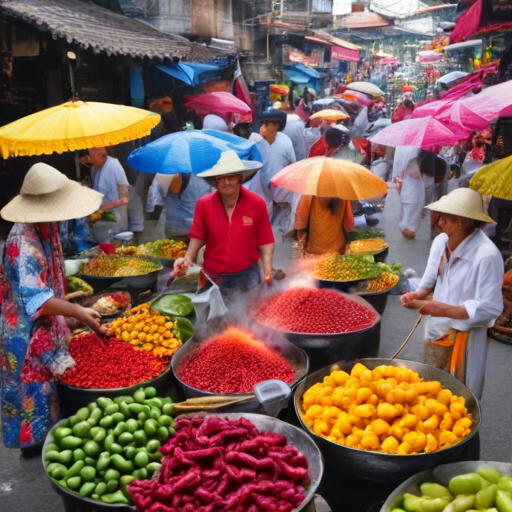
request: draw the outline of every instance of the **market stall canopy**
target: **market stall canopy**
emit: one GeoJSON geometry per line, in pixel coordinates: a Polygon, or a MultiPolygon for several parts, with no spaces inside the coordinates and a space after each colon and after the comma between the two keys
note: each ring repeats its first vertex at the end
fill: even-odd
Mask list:
{"type": "Polygon", "coordinates": [[[243,115],[252,114],[252,109],[244,102],[228,92],[219,91],[221,92],[215,92],[190,96],[185,96],[185,107],[190,110],[194,110],[200,116],[205,116],[209,114],[216,114],[226,120],[229,114],[236,113],[243,115]]]}
{"type": "Polygon", "coordinates": [[[192,173],[197,174],[213,167],[218,161],[222,153],[233,149],[242,160],[263,161],[261,154],[255,142],[228,133],[212,130],[190,130],[175,133],[162,137],[144,147],[134,150],[128,158],[128,164],[133,168],[148,174],[158,174],[192,173]]]}
{"type": "Polygon", "coordinates": [[[509,81],[483,89],[480,93],[468,98],[465,98],[453,103],[450,117],[452,121],[462,126],[476,126],[481,125],[482,120],[489,122],[499,117],[503,117],[512,115],[512,82],[509,81]]]}
{"type": "Polygon", "coordinates": [[[141,109],[127,106],[94,102],[70,101],[61,105],[32,114],[0,128],[0,152],[3,158],[11,156],[28,156],[114,145],[148,136],[160,120],[161,115],[141,109]]]}
{"type": "Polygon", "coordinates": [[[495,1],[497,0],[476,0],[471,7],[458,18],[457,23],[450,37],[450,43],[458,43],[464,41],[473,35],[478,34],[483,34],[489,32],[505,32],[511,29],[512,25],[512,11],[510,8],[511,4],[509,0],[495,1]]]}
{"type": "Polygon", "coordinates": [[[376,62],[375,65],[381,67],[387,65],[400,65],[400,62],[394,57],[384,57],[376,62]]]}
{"type": "Polygon", "coordinates": [[[437,146],[456,144],[458,139],[456,135],[433,117],[429,116],[423,118],[413,119],[397,122],[382,130],[370,139],[372,143],[393,147],[402,146],[415,146],[427,149],[437,146]]]}
{"type": "Polygon", "coordinates": [[[303,195],[311,195],[321,197],[336,197],[346,200],[357,200],[379,196],[387,193],[387,184],[364,167],[353,162],[320,156],[299,161],[286,167],[276,174],[271,180],[273,184],[303,195]]]}
{"type": "Polygon", "coordinates": [[[357,29],[376,28],[389,26],[389,23],[377,13],[368,11],[362,12],[354,12],[342,17],[342,18],[335,23],[335,28],[357,29]]]}
{"type": "Polygon", "coordinates": [[[197,43],[193,43],[182,37],[158,30],[146,23],[120,15],[93,3],[76,0],[1,0],[0,5],[0,12],[8,16],[22,19],[42,31],[49,31],[54,39],[63,38],[68,44],[75,43],[85,49],[90,48],[96,53],[105,52],[109,54],[162,60],[175,57],[196,61],[210,61],[216,54],[210,49],[197,43]]]}
{"type": "Polygon", "coordinates": [[[219,71],[219,66],[211,64],[192,62],[183,62],[173,63],[175,62],[169,64],[156,66],[159,70],[189,85],[196,85],[201,82],[200,75],[210,72],[215,72],[219,71]]]}
{"type": "Polygon", "coordinates": [[[315,32],[315,36],[306,36],[306,39],[320,43],[331,47],[331,59],[348,61],[359,62],[359,53],[360,47],[342,39],[340,39],[325,32],[315,32]]]}
{"type": "Polygon", "coordinates": [[[470,184],[470,188],[478,192],[482,195],[486,195],[508,200],[512,200],[512,156],[497,161],[483,167],[478,170],[471,180],[470,184]]]}
{"type": "Polygon", "coordinates": [[[283,71],[285,76],[289,78],[292,81],[298,84],[308,84],[312,78],[300,72],[292,69],[284,69],[283,71]]]}
{"type": "Polygon", "coordinates": [[[323,119],[329,121],[335,122],[349,118],[348,114],[338,110],[330,109],[327,109],[316,112],[309,119],[323,119]]]}
{"type": "Polygon", "coordinates": [[[316,70],[314,68],[303,63],[295,63],[295,68],[302,73],[303,73],[315,79],[321,78],[322,74],[316,70]]]}
{"type": "Polygon", "coordinates": [[[357,91],[375,96],[379,96],[385,94],[378,86],[369,82],[354,82],[347,85],[348,89],[357,91]]]}

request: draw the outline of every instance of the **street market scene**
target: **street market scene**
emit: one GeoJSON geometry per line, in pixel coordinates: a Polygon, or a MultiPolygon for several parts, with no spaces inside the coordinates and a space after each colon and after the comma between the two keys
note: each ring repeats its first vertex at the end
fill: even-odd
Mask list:
{"type": "Polygon", "coordinates": [[[0,512],[512,512],[512,141],[512,0],[0,0],[0,249],[0,512]]]}

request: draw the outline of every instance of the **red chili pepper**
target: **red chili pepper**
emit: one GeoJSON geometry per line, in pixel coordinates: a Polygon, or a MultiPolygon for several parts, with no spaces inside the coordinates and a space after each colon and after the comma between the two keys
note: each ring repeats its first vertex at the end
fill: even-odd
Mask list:
{"type": "Polygon", "coordinates": [[[96,334],[90,333],[78,336],[71,341],[69,350],[77,365],[72,370],[61,377],[61,382],[73,386],[85,388],[103,389],[127,387],[156,378],[162,373],[168,363],[161,359],[155,357],[151,352],[137,351],[130,345],[115,338],[111,338],[106,346],[96,334]]]}
{"type": "Polygon", "coordinates": [[[182,363],[179,372],[180,379],[187,384],[200,390],[224,394],[245,393],[253,391],[255,385],[266,380],[275,379],[283,381],[289,384],[295,380],[296,373],[293,367],[283,357],[260,341],[255,340],[250,334],[235,328],[228,328],[224,333],[200,345],[189,353],[182,363]]]}
{"type": "Polygon", "coordinates": [[[369,308],[358,302],[351,300],[332,290],[301,287],[297,287],[271,296],[256,306],[255,318],[260,322],[271,327],[287,331],[301,333],[316,333],[320,334],[356,332],[371,327],[376,319],[375,313],[369,308]]]}

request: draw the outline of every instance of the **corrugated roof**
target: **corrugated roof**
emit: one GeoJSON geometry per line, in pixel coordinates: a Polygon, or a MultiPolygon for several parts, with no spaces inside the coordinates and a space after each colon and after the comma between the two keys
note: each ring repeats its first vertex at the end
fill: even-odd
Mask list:
{"type": "Polygon", "coordinates": [[[144,23],[110,11],[88,1],[72,0],[0,0],[0,12],[23,20],[42,30],[49,30],[54,39],[63,38],[69,43],[79,44],[83,49],[92,48],[96,53],[105,52],[110,55],[128,55],[133,57],[162,59],[176,57],[186,60],[202,61],[211,60],[215,54],[207,47],[189,41],[179,36],[160,31],[144,23]]]}

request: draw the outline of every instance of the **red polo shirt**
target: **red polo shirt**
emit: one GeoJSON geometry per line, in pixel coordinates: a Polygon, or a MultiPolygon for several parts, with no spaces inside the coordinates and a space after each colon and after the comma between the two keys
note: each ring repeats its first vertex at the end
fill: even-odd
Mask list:
{"type": "Polygon", "coordinates": [[[273,243],[274,239],[268,215],[265,201],[253,192],[241,187],[239,198],[232,215],[230,223],[218,190],[213,192],[199,199],[196,205],[192,227],[189,233],[189,237],[206,241],[203,265],[205,269],[217,274],[241,272],[259,260],[260,256],[257,248],[266,244],[273,243]]]}

